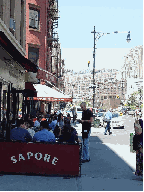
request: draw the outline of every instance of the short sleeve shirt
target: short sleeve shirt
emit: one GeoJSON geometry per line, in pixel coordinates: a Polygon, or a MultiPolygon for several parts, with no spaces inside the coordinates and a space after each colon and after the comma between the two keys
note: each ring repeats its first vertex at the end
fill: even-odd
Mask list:
{"type": "MultiPolygon", "coordinates": [[[[82,136],[83,138],[87,138],[87,136],[89,132],[91,127],[91,123],[85,122],[82,124],[82,136]]],[[[88,109],[82,112],[82,120],[89,120],[92,119],[90,118],[94,116],[93,115],[92,111],[91,111],[88,109]]]]}

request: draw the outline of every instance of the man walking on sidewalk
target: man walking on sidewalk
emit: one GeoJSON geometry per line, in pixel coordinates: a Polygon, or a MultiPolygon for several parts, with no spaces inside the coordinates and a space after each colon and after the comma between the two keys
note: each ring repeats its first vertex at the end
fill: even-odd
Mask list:
{"type": "Polygon", "coordinates": [[[107,135],[107,131],[109,131],[109,136],[111,134],[110,129],[110,122],[112,118],[112,116],[111,109],[109,109],[106,114],[105,116],[105,120],[107,123],[107,125],[105,129],[104,135],[107,135]]]}
{"type": "Polygon", "coordinates": [[[82,163],[87,162],[91,161],[90,160],[89,147],[89,140],[90,134],[91,124],[93,120],[93,113],[88,109],[86,109],[86,103],[84,102],[82,102],[80,106],[83,111],[82,114],[82,120],[80,121],[82,124],[82,135],[83,143],[82,158],[82,163]]]}

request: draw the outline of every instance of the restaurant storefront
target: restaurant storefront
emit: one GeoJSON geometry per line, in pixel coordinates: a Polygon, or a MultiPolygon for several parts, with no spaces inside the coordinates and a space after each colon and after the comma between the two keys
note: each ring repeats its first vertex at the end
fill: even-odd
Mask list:
{"type": "Polygon", "coordinates": [[[5,117],[6,119],[7,124],[6,137],[8,141],[9,139],[10,129],[10,125],[15,123],[15,120],[18,115],[19,108],[24,106],[24,95],[26,91],[25,90],[25,79],[26,73],[27,73],[31,72],[36,73],[38,70],[37,66],[27,59],[21,54],[7,37],[1,30],[0,33],[0,123],[5,117]]]}

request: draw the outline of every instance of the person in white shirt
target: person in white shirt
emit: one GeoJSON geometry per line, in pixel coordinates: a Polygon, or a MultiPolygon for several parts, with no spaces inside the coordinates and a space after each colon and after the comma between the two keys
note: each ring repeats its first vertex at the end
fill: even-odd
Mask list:
{"type": "Polygon", "coordinates": [[[41,117],[37,117],[37,119],[34,124],[35,127],[40,127],[41,117]]]}

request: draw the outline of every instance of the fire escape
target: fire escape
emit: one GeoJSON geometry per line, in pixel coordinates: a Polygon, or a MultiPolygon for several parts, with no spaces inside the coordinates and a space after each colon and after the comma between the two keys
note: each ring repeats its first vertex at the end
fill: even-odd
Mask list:
{"type": "Polygon", "coordinates": [[[47,9],[47,55],[46,70],[48,71],[57,77],[58,77],[58,51],[59,46],[58,39],[58,34],[56,30],[54,29],[58,28],[58,0],[49,0],[49,5],[47,9]]]}

